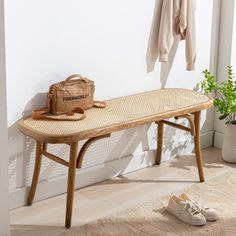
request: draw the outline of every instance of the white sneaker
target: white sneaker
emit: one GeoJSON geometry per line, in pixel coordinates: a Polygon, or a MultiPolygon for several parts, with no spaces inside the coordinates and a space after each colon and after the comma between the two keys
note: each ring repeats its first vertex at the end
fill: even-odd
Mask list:
{"type": "Polygon", "coordinates": [[[207,221],[214,221],[218,219],[219,218],[218,215],[217,211],[212,208],[210,208],[207,206],[205,206],[195,201],[191,200],[187,194],[184,193],[179,196],[182,200],[189,202],[204,215],[207,221]]]}
{"type": "Polygon", "coordinates": [[[182,199],[175,196],[172,196],[169,201],[167,209],[170,213],[174,215],[182,221],[191,225],[195,225],[197,226],[204,225],[206,224],[206,220],[203,214],[196,208],[192,206],[191,202],[182,200],[182,199]]]}

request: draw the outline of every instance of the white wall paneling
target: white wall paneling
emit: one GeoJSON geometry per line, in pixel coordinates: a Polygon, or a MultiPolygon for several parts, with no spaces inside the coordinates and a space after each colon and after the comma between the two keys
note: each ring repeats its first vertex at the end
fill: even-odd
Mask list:
{"type": "MultiPolygon", "coordinates": [[[[22,116],[30,113],[32,109],[43,106],[47,90],[49,85],[64,78],[73,73],[80,73],[94,80],[96,85],[95,99],[107,99],[160,88],[163,84],[167,87],[179,87],[193,89],[202,78],[201,71],[211,66],[212,51],[211,47],[212,37],[212,22],[213,0],[197,0],[197,57],[196,70],[192,72],[185,71],[185,46],[183,41],[179,43],[172,65],[168,63],[164,65],[157,63],[154,72],[147,74],[145,60],[150,28],[152,21],[154,6],[159,0],[142,0],[138,1],[112,0],[75,0],[67,1],[47,0],[26,1],[8,0],[5,7],[6,31],[7,82],[8,100],[8,125],[10,152],[9,163],[11,202],[11,206],[16,207],[24,204],[26,192],[31,180],[34,158],[34,142],[18,133],[16,123],[22,116]],[[22,200],[15,204],[13,200],[19,191],[23,191],[22,200]]],[[[153,123],[139,128],[115,133],[111,138],[99,141],[90,148],[85,158],[82,170],[77,173],[87,177],[86,170],[97,170],[95,179],[87,182],[92,183],[122,172],[122,170],[133,171],[146,165],[145,156],[143,165],[139,161],[147,154],[148,163],[156,147],[156,127],[153,123]],[[113,162],[116,168],[112,170],[113,162]]],[[[64,187],[60,188],[56,179],[66,177],[66,168],[44,159],[40,183],[41,187],[39,199],[47,197],[48,187],[55,182],[52,194],[65,192],[64,187]]],[[[165,161],[176,153],[178,143],[181,147],[181,153],[192,151],[191,139],[185,133],[168,127],[166,130],[165,141],[166,148],[164,153],[165,161]]],[[[202,113],[202,134],[205,147],[212,145],[214,110],[202,113]]],[[[68,151],[64,145],[49,146],[52,152],[66,158],[68,151]]],[[[82,185],[86,183],[80,179],[82,185]]]]}
{"type": "Polygon", "coordinates": [[[0,235],[10,235],[9,226],[9,203],[8,180],[8,160],[7,137],[7,119],[6,112],[7,114],[6,103],[6,83],[5,78],[6,80],[5,67],[5,60],[4,25],[4,13],[3,0],[0,0],[0,112],[0,168],[0,235]]]}
{"type": "MultiPolygon", "coordinates": [[[[219,45],[217,69],[217,82],[224,82],[227,78],[227,65],[233,65],[236,70],[236,59],[235,55],[236,49],[235,51],[236,45],[235,46],[236,33],[235,26],[236,20],[234,16],[235,8],[235,0],[229,0],[225,1],[221,1],[220,5],[221,7],[219,35],[219,45]],[[234,53],[232,53],[233,51],[234,49],[234,53]]],[[[219,114],[216,113],[215,117],[214,126],[215,133],[214,146],[221,148],[222,146],[224,130],[225,128],[224,121],[218,120],[219,114]]]]}

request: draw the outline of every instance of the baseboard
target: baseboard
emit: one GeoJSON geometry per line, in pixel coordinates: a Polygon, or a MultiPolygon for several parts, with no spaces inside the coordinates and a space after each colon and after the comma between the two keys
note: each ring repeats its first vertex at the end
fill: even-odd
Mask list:
{"type": "MultiPolygon", "coordinates": [[[[150,166],[154,165],[154,151],[148,150],[133,156],[131,155],[95,166],[78,170],[76,176],[76,182],[75,187],[76,189],[84,187],[116,176],[121,175],[140,169],[150,166]]],[[[43,200],[44,199],[61,194],[66,192],[67,188],[67,175],[59,178],[55,178],[47,181],[43,181],[38,183],[37,192],[35,197],[35,201],[43,200]]],[[[16,208],[22,206],[26,204],[26,199],[28,195],[29,187],[24,187],[10,193],[10,209],[16,208]]]]}
{"type": "MultiPolygon", "coordinates": [[[[106,163],[91,167],[82,169],[77,171],[76,178],[76,189],[80,188],[99,182],[106,180],[113,177],[125,174],[145,168],[154,165],[155,159],[156,150],[145,150],[147,151],[133,155],[123,157],[106,163]]],[[[35,201],[39,201],[61,194],[65,193],[67,189],[67,176],[63,176],[63,177],[51,179],[46,181],[39,182],[38,185],[36,194],[35,201]]],[[[193,150],[193,143],[191,139],[186,140],[182,140],[177,143],[170,143],[164,146],[163,161],[168,160],[177,154],[177,153],[190,152],[193,150]],[[175,148],[175,152],[169,152],[164,150],[170,150],[175,148]]],[[[26,205],[26,200],[28,195],[29,187],[24,187],[16,190],[10,193],[10,208],[12,209],[26,205]]],[[[213,131],[209,132],[201,135],[201,147],[204,148],[212,146],[213,138],[213,131]]]]}
{"type": "Polygon", "coordinates": [[[202,149],[210,147],[214,146],[213,145],[214,135],[214,131],[209,131],[209,132],[202,134],[201,135],[201,147],[202,149]]]}
{"type": "Polygon", "coordinates": [[[216,131],[214,137],[214,147],[216,147],[222,149],[223,142],[224,136],[224,134],[216,131]]]}
{"type": "Polygon", "coordinates": [[[8,227],[4,228],[0,228],[0,235],[3,236],[10,236],[11,235],[10,232],[10,228],[8,227]]]}

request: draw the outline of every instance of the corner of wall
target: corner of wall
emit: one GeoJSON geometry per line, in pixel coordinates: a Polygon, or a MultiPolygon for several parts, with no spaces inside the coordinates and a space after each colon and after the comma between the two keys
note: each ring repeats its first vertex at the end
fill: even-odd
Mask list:
{"type": "MultiPolygon", "coordinates": [[[[224,1],[218,0],[214,2],[215,6],[215,12],[216,10],[215,16],[213,20],[215,20],[214,27],[216,28],[215,33],[216,38],[215,49],[216,47],[215,56],[215,68],[213,71],[216,76],[217,82],[223,82],[227,73],[227,66],[231,64],[232,49],[233,35],[234,11],[234,0],[224,1]]],[[[223,121],[219,121],[217,113],[215,111],[214,126],[215,133],[214,138],[214,147],[222,148],[223,139],[224,133],[224,125],[223,121]]]]}
{"type": "Polygon", "coordinates": [[[1,112],[0,119],[0,128],[1,132],[0,139],[0,148],[1,152],[0,153],[0,184],[1,188],[0,195],[0,235],[10,235],[9,224],[10,224],[9,213],[9,207],[8,200],[9,202],[8,183],[8,159],[7,138],[7,134],[6,101],[6,84],[5,77],[6,79],[5,66],[5,49],[4,26],[4,1],[0,0],[0,52],[1,50],[0,57],[0,108],[1,112]]]}

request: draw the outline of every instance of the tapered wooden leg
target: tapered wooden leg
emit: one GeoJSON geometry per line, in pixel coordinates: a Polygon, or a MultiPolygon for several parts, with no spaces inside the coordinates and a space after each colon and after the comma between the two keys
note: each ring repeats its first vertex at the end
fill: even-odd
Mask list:
{"type": "Polygon", "coordinates": [[[201,112],[198,112],[194,113],[194,118],[195,130],[196,132],[194,136],[195,151],[196,159],[198,170],[200,182],[204,182],[205,178],[204,177],[203,165],[202,158],[200,142],[200,116],[201,112]]]}
{"type": "Polygon", "coordinates": [[[163,141],[164,124],[164,123],[160,121],[161,122],[157,122],[158,126],[157,137],[157,150],[156,163],[158,166],[161,162],[162,153],[163,141]]]}
{"type": "Polygon", "coordinates": [[[79,143],[75,142],[70,145],[70,152],[69,167],[68,171],[67,190],[67,196],[66,209],[66,213],[65,226],[68,228],[72,227],[71,226],[72,211],[73,205],[74,190],[76,171],[76,164],[77,158],[78,144],[79,143]]]}
{"type": "Polygon", "coordinates": [[[28,206],[31,206],[33,202],[39,177],[41,167],[42,155],[42,150],[45,149],[46,149],[46,144],[42,142],[38,141],[36,143],[36,152],[35,163],[33,176],[30,190],[28,198],[28,206]]]}

